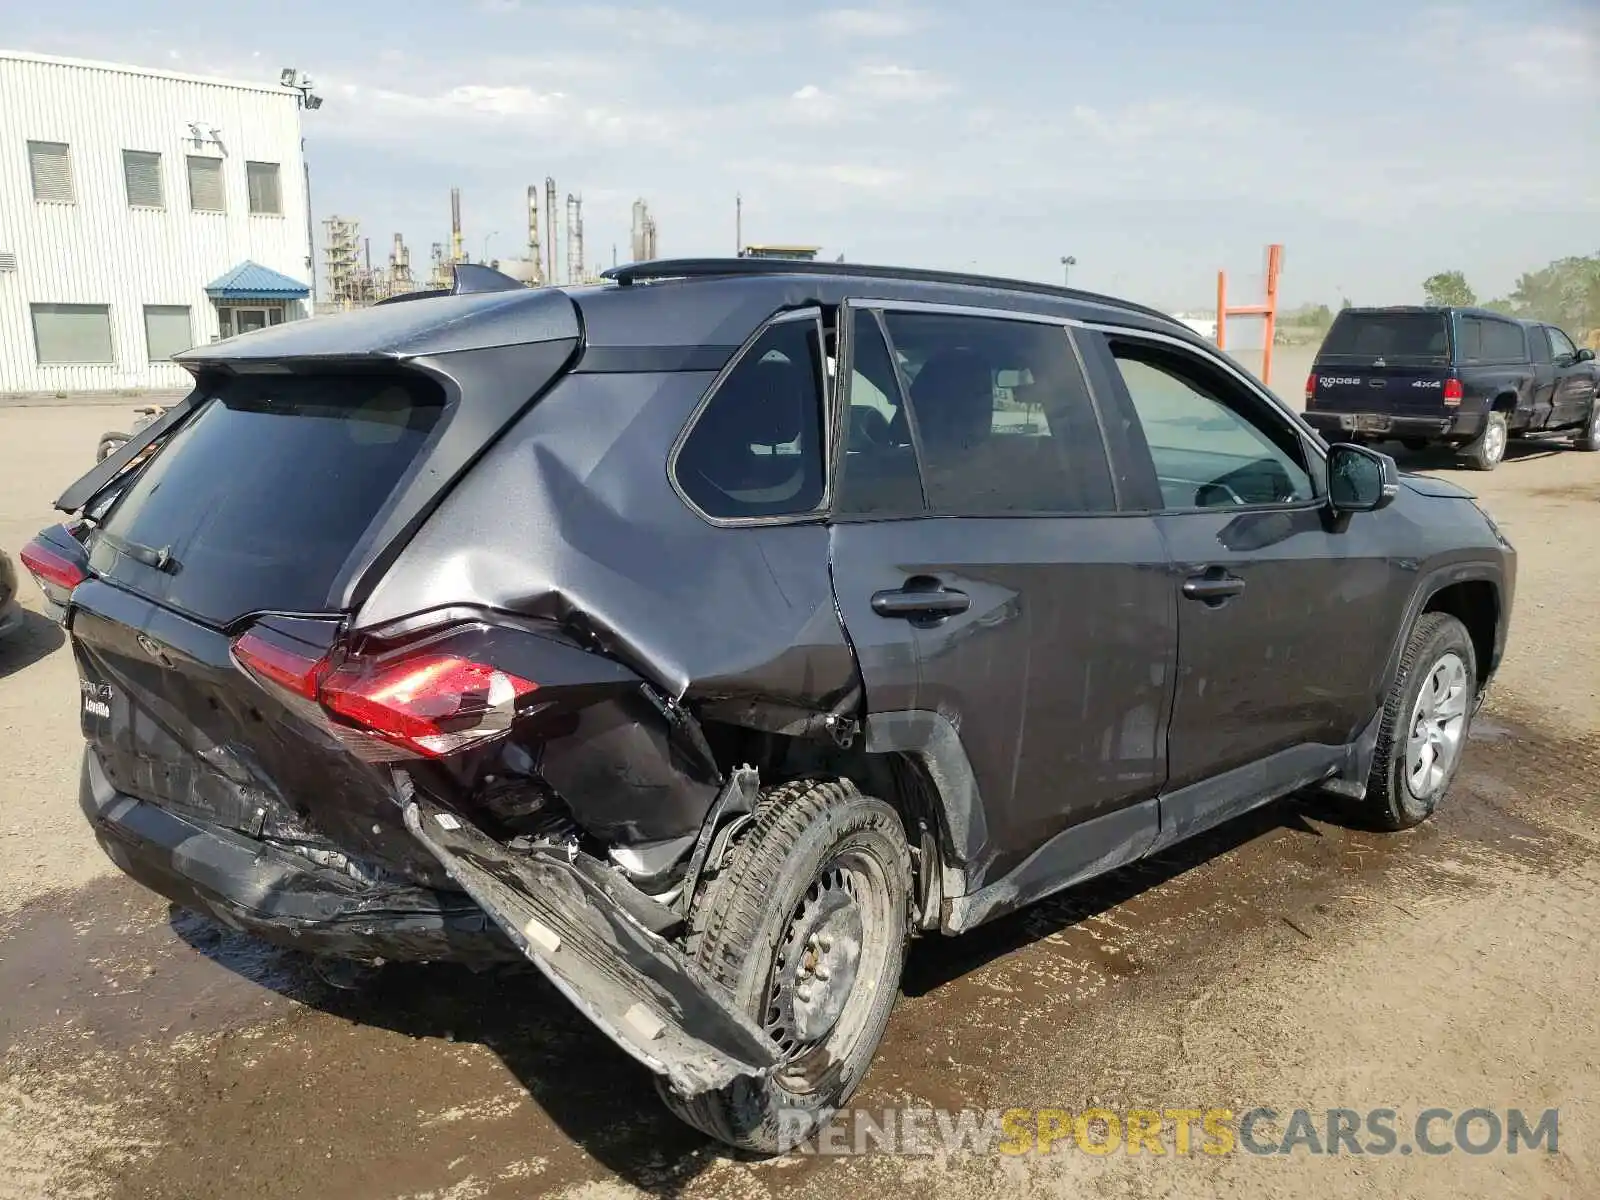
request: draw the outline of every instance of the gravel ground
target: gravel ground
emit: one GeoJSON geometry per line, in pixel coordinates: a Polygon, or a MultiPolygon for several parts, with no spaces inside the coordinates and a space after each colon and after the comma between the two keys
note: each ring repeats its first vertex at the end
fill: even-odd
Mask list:
{"type": "MultiPolygon", "coordinates": [[[[170,908],[114,873],[86,832],[75,805],[78,752],[75,669],[30,584],[22,590],[35,615],[21,639],[0,647],[0,732],[7,746],[0,809],[0,1197],[255,1196],[427,1197],[881,1195],[1272,1196],[1305,1190],[1336,1196],[1588,1196],[1600,1174],[1600,962],[1590,934],[1600,920],[1596,646],[1583,612],[1600,587],[1600,457],[1532,446],[1490,476],[1455,473],[1446,459],[1411,460],[1474,486],[1521,553],[1520,590],[1508,660],[1448,807],[1427,827],[1394,837],[1362,832],[1313,799],[1276,803],[1191,845],[959,939],[918,944],[884,1048],[853,1108],[880,1120],[886,1107],[1059,1108],[1397,1108],[1401,1127],[1424,1108],[1561,1109],[1558,1153],[1338,1156],[1083,1154],[796,1155],[763,1163],[726,1155],[664,1115],[643,1075],[531,974],[391,966],[337,990],[304,961],[170,908]]],[[[106,410],[56,405],[0,409],[0,545],[12,553],[50,517],[49,499],[90,462],[106,410]]]]}

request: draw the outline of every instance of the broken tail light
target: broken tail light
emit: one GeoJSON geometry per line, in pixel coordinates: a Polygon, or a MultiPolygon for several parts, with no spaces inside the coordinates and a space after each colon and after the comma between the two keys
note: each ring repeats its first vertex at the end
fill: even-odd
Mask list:
{"type": "Polygon", "coordinates": [[[332,672],[323,682],[318,697],[325,708],[391,743],[431,756],[445,755],[510,728],[517,700],[536,689],[537,684],[488,665],[445,653],[429,653],[366,669],[351,663],[332,672]]]}
{"type": "Polygon", "coordinates": [[[1316,375],[1314,371],[1308,375],[1305,385],[1304,398],[1307,406],[1315,399],[1316,381],[1316,375]]]}
{"type": "Polygon", "coordinates": [[[1457,407],[1462,403],[1464,396],[1464,390],[1461,380],[1453,378],[1445,380],[1443,387],[1443,403],[1447,406],[1457,407]]]}
{"type": "Polygon", "coordinates": [[[321,709],[388,743],[429,758],[448,755],[510,728],[518,700],[537,689],[536,683],[488,664],[426,646],[372,660],[350,659],[336,666],[327,658],[251,630],[234,642],[234,657],[249,673],[294,695],[317,702],[321,709]]]}
{"type": "Polygon", "coordinates": [[[82,567],[35,537],[19,553],[20,560],[42,587],[48,586],[70,592],[88,577],[82,567]]]}

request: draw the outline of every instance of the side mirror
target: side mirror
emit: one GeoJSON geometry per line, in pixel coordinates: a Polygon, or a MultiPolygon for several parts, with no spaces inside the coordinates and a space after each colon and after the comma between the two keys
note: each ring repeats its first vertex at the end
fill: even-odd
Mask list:
{"type": "Polygon", "coordinates": [[[1392,458],[1363,446],[1348,444],[1336,444],[1331,447],[1328,454],[1329,506],[1337,513],[1377,511],[1391,503],[1398,493],[1400,484],[1398,467],[1392,458]]]}
{"type": "Polygon", "coordinates": [[[1596,357],[1595,350],[1585,347],[1577,350],[1576,357],[1576,362],[1590,362],[1595,360],[1596,357]]]}

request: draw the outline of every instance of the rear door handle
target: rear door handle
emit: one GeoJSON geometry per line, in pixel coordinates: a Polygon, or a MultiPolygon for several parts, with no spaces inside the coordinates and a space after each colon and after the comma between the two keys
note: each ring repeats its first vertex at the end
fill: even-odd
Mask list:
{"type": "Polygon", "coordinates": [[[874,612],[886,618],[937,619],[965,612],[970,606],[970,598],[965,592],[940,586],[912,586],[923,581],[911,580],[905,588],[879,591],[871,596],[871,606],[874,612]]]}
{"type": "Polygon", "coordinates": [[[1202,573],[1188,578],[1182,585],[1182,592],[1186,598],[1200,601],[1212,607],[1219,606],[1245,589],[1245,580],[1233,575],[1221,567],[1211,567],[1202,573]]]}

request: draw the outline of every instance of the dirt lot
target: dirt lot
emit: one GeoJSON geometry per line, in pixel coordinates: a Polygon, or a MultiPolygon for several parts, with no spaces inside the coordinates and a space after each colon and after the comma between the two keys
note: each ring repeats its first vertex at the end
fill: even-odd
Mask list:
{"type": "MultiPolygon", "coordinates": [[[[76,807],[76,676],[59,632],[41,617],[0,653],[0,1019],[0,1196],[310,1196],[445,1198],[683,1194],[706,1197],[973,1194],[1132,1196],[1240,1195],[1594,1196],[1600,1175],[1600,952],[1600,820],[1596,645],[1588,615],[1600,585],[1600,457],[1535,447],[1488,476],[1466,476],[1521,551],[1521,585],[1509,659],[1448,808],[1424,829],[1393,837],[1358,831],[1317,800],[1285,800],[1192,845],[958,940],[917,945],[887,1041],[854,1106],[881,1121],[885,1108],[1153,1108],[1395,1109],[1408,1150],[1409,1120],[1426,1108],[1560,1110],[1558,1152],[1378,1156],[1085,1154],[1068,1140],[1054,1154],[816,1155],[760,1162],[727,1156],[665,1115],[643,1074],[528,973],[392,966],[335,989],[303,961],[174,910],[116,875],[88,837],[76,807]]],[[[106,409],[0,408],[0,544],[13,553],[50,516],[49,499],[89,461],[106,409]]]]}

